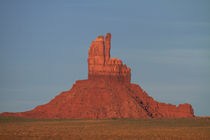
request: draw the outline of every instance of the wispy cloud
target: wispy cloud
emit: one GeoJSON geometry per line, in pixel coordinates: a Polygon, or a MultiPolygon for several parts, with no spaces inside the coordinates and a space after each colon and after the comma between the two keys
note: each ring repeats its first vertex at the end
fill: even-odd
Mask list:
{"type": "Polygon", "coordinates": [[[183,48],[185,49],[178,48],[180,49],[167,49],[155,50],[157,49],[152,50],[148,50],[142,49],[144,50],[139,49],[133,50],[124,50],[127,55],[130,54],[132,55],[126,56],[130,59],[135,60],[139,60],[152,63],[163,64],[167,64],[174,65],[172,64],[183,66],[183,65],[188,66],[200,66],[209,67],[210,69],[210,62],[209,64],[210,58],[210,49],[189,49],[183,48]]]}

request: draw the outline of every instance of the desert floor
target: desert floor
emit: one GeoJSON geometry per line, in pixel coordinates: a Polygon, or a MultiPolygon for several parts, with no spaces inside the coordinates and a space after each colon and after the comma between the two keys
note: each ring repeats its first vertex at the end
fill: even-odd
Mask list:
{"type": "Polygon", "coordinates": [[[26,140],[24,139],[32,140],[36,140],[40,139],[42,140],[49,139],[53,139],[84,140],[88,139],[93,140],[125,140],[129,139],[134,140],[194,140],[210,140],[210,118],[202,118],[180,119],[119,119],[97,120],[81,120],[59,119],[26,119],[22,118],[5,116],[0,116],[0,140],[13,140],[17,139],[26,140]]]}

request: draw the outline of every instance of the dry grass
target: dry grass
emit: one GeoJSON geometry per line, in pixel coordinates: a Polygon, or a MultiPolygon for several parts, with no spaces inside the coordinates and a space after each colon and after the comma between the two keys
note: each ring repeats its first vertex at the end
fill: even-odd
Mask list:
{"type": "Polygon", "coordinates": [[[26,139],[33,140],[42,139],[40,140],[51,139],[59,139],[81,140],[85,139],[96,140],[129,140],[127,139],[136,140],[199,140],[210,140],[210,118],[178,119],[134,119],[100,120],[67,120],[63,119],[59,120],[53,119],[26,119],[14,117],[0,117],[0,139],[4,140],[17,139],[25,140],[26,139]]]}

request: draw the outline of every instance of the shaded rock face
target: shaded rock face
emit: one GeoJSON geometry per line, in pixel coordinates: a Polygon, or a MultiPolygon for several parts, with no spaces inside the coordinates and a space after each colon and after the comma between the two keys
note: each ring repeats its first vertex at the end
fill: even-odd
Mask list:
{"type": "Polygon", "coordinates": [[[78,80],[69,91],[63,92],[57,96],[47,104],[38,106],[30,111],[15,113],[3,113],[0,115],[11,115],[23,117],[34,118],[61,118],[84,119],[96,119],[119,118],[173,118],[194,117],[193,109],[191,105],[186,103],[178,106],[162,103],[157,102],[151,97],[138,85],[130,83],[130,68],[123,64],[121,60],[113,58],[110,58],[111,40],[111,35],[112,34],[108,33],[105,38],[105,43],[104,41],[104,37],[100,36],[94,41],[92,43],[89,50],[88,65],[88,80],[78,80]]]}

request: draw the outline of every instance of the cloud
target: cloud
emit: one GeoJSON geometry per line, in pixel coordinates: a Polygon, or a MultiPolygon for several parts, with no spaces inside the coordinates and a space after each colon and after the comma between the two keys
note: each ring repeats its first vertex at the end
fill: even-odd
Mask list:
{"type": "Polygon", "coordinates": [[[136,60],[140,61],[139,60],[151,63],[170,65],[183,66],[195,66],[206,67],[210,68],[210,62],[209,64],[210,56],[210,49],[189,49],[183,48],[185,49],[178,48],[180,49],[176,49],[172,48],[174,49],[163,49],[159,50],[155,49],[151,50],[142,49],[144,50],[139,49],[133,50],[124,50],[127,55],[130,54],[132,55],[127,56],[129,59],[136,60]]]}

